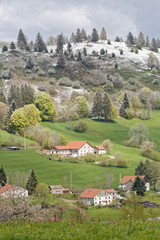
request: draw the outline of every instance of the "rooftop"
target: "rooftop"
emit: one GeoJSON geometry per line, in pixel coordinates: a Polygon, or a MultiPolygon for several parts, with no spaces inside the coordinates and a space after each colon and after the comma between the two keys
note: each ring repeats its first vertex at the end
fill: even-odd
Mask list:
{"type": "Polygon", "coordinates": [[[5,186],[0,188],[0,194],[2,194],[7,191],[16,186],[14,185],[10,185],[9,184],[5,185],[5,186]]]}
{"type": "Polygon", "coordinates": [[[79,149],[86,143],[87,143],[91,146],[87,141],[73,141],[69,142],[66,146],[55,146],[53,147],[59,150],[75,149],[79,149]]]}
{"type": "MultiPolygon", "coordinates": [[[[125,184],[129,182],[130,181],[134,182],[137,176],[125,176],[120,180],[119,184],[125,184]]],[[[144,176],[138,176],[142,179],[143,179],[146,177],[144,176]]]]}
{"type": "Polygon", "coordinates": [[[93,198],[98,194],[100,193],[102,189],[95,189],[89,188],[85,190],[80,196],[81,199],[81,197],[84,198],[93,198]]]}
{"type": "Polygon", "coordinates": [[[106,150],[104,147],[100,146],[95,146],[95,148],[97,148],[99,150],[106,150]]]}

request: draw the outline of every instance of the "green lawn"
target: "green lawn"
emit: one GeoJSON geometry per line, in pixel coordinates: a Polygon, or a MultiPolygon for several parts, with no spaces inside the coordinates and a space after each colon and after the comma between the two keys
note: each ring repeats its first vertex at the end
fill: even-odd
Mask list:
{"type": "Polygon", "coordinates": [[[99,221],[97,220],[104,221],[117,220],[119,219],[119,215],[120,213],[119,209],[115,208],[111,208],[107,207],[99,208],[94,206],[90,206],[87,211],[86,211],[89,218],[89,219],[93,221],[94,220],[99,221]]]}
{"type": "MultiPolygon", "coordinates": [[[[129,138],[128,135],[128,131],[130,127],[139,122],[141,122],[149,128],[149,132],[150,140],[152,140],[156,143],[157,149],[160,149],[160,137],[159,139],[160,126],[159,122],[160,116],[160,111],[155,111],[151,120],[142,121],[135,119],[131,120],[119,119],[114,123],[106,123],[93,121],[89,119],[84,119],[88,126],[88,131],[84,134],[77,133],[66,129],[66,123],[42,123],[42,125],[56,131],[60,134],[64,135],[67,141],[81,140],[85,140],[89,141],[93,145],[101,144],[103,140],[108,139],[112,141],[113,145],[113,149],[111,153],[113,155],[116,151],[120,151],[122,153],[123,157],[128,163],[128,168],[104,167],[97,166],[92,164],[82,163],[59,162],[55,161],[51,161],[44,157],[38,153],[33,149],[29,149],[16,152],[9,151],[5,150],[0,150],[0,165],[3,165],[7,173],[12,170],[13,171],[19,171],[29,173],[31,169],[34,169],[38,177],[39,182],[44,182],[48,184],[64,184],[65,182],[64,178],[67,177],[67,184],[69,187],[70,181],[70,173],[72,173],[72,179],[73,185],[79,188],[84,188],[88,186],[96,187],[96,182],[103,187],[105,180],[105,173],[112,173],[114,177],[112,183],[112,187],[118,187],[119,178],[121,173],[122,177],[126,175],[134,175],[135,166],[136,167],[140,160],[145,160],[146,158],[142,157],[139,149],[127,147],[123,146],[123,141],[129,138]]],[[[7,137],[7,133],[3,131],[0,133],[7,137]]]]}

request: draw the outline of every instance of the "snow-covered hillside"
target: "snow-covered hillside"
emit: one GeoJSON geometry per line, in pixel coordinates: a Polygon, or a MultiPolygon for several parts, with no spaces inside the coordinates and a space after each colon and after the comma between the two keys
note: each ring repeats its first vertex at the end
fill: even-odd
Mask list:
{"type": "MultiPolygon", "coordinates": [[[[133,52],[130,51],[132,50],[128,47],[126,45],[124,42],[111,42],[111,45],[107,44],[107,41],[99,41],[95,43],[90,42],[90,43],[85,42],[79,43],[72,43],[72,49],[74,54],[78,53],[78,51],[81,51],[82,52],[84,47],[86,48],[87,52],[87,54],[92,54],[93,51],[100,53],[101,48],[102,49],[107,50],[107,53],[110,54],[115,53],[116,57],[117,57],[120,59],[125,61],[129,60],[143,65],[147,65],[147,61],[148,57],[151,52],[151,51],[150,51],[145,48],[141,49],[143,50],[138,50],[138,54],[136,54],[133,52]],[[123,55],[120,55],[120,50],[123,50],[123,55]]],[[[48,49],[50,52],[51,48],[54,52],[56,48],[56,46],[48,46],[48,49]]],[[[158,53],[152,52],[159,60],[160,62],[160,53],[158,53]]],[[[64,50],[67,50],[67,45],[64,45],[64,50]]]]}

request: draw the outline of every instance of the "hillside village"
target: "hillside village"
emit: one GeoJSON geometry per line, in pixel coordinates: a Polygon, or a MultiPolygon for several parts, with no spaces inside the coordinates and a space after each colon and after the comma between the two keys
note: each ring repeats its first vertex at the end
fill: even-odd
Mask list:
{"type": "Polygon", "coordinates": [[[45,43],[40,33],[37,34],[35,43],[27,41],[21,28],[18,33],[17,42],[6,43],[2,45],[0,56],[0,182],[0,221],[14,220],[39,221],[61,221],[65,219],[71,221],[72,215],[74,220],[81,221],[98,221],[115,220],[128,209],[132,209],[131,201],[143,208],[144,217],[151,217],[145,209],[156,207],[155,218],[159,217],[159,213],[160,143],[158,132],[159,128],[160,106],[160,66],[159,39],[154,38],[150,41],[142,32],[135,38],[130,31],[125,40],[117,36],[113,42],[109,39],[103,27],[100,33],[94,28],[88,37],[84,30],[77,29],[77,33],[72,33],[70,40],[62,34],[55,37],[49,37],[45,43]]]}

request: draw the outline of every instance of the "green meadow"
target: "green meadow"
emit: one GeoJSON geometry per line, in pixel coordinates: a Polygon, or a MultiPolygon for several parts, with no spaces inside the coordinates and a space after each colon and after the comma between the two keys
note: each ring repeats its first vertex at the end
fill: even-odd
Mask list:
{"type": "MultiPolygon", "coordinates": [[[[4,149],[0,150],[0,165],[3,165],[7,173],[10,171],[17,171],[29,173],[31,169],[35,170],[39,182],[44,182],[48,184],[60,184],[70,186],[70,175],[72,175],[72,183],[76,188],[80,188],[82,189],[89,186],[94,187],[99,186],[103,186],[105,182],[105,173],[112,173],[113,175],[112,187],[118,187],[118,184],[120,176],[129,175],[134,175],[135,168],[140,160],[145,160],[146,158],[142,157],[139,149],[127,147],[123,146],[123,141],[129,139],[128,132],[130,127],[140,122],[149,128],[149,139],[155,142],[157,150],[160,150],[160,137],[159,139],[160,127],[159,121],[160,117],[160,111],[154,111],[151,119],[143,121],[138,119],[128,120],[120,118],[115,121],[117,122],[111,123],[97,122],[90,119],[82,119],[88,124],[88,130],[84,133],[77,133],[71,130],[67,130],[66,123],[50,123],[46,122],[42,123],[43,126],[51,129],[64,136],[68,142],[77,140],[78,141],[84,140],[88,141],[93,145],[99,145],[106,139],[110,139],[113,144],[113,149],[109,155],[113,155],[117,151],[121,152],[123,157],[128,163],[128,168],[107,167],[103,167],[87,163],[76,163],[52,161],[38,153],[35,149],[29,149],[16,152],[9,151],[4,149]]],[[[2,136],[6,137],[7,133],[1,131],[2,136]]]]}

